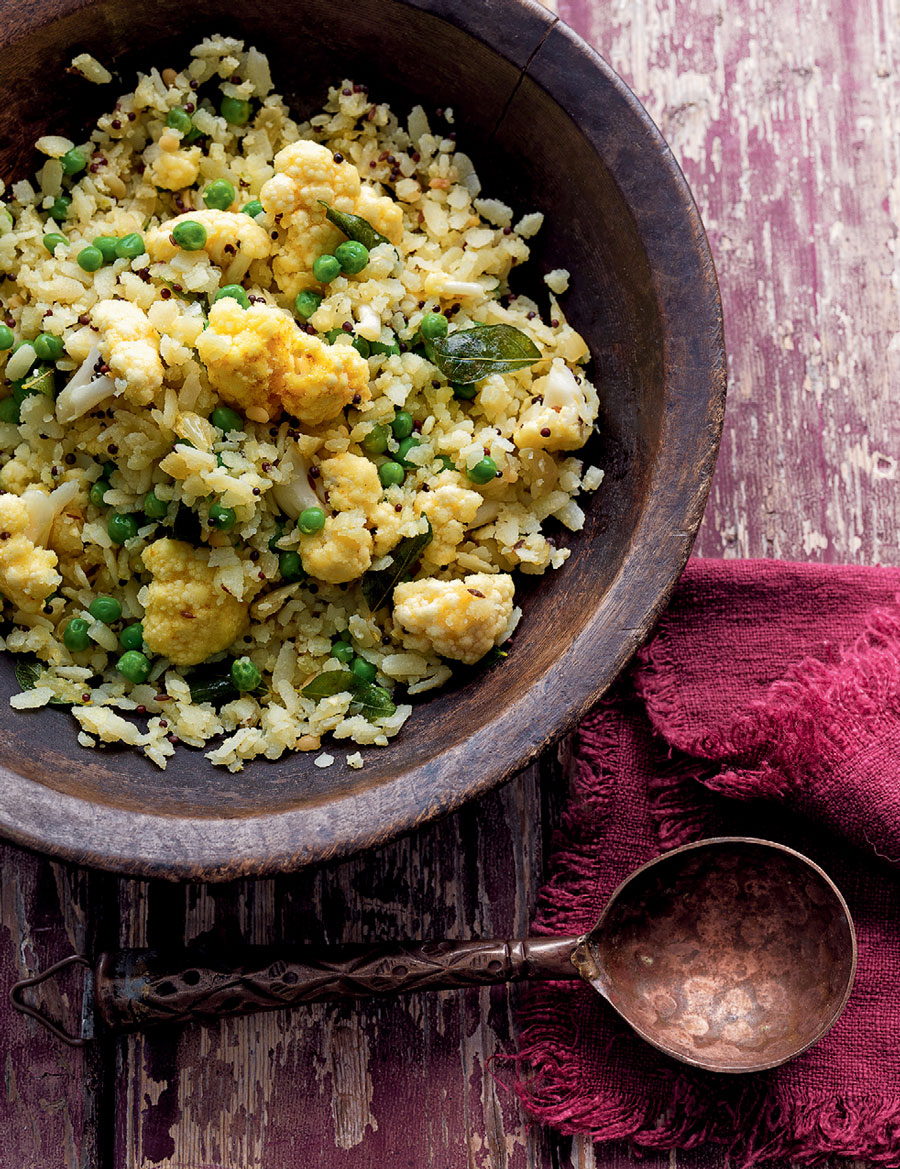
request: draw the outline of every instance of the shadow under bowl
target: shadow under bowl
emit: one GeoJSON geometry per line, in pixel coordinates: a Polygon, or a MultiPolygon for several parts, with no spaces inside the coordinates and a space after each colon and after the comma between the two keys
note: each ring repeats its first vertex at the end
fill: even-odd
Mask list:
{"type": "MultiPolygon", "coordinates": [[[[0,704],[0,832],[23,844],[89,865],[146,875],[216,879],[289,869],[389,840],[511,777],[600,698],[653,626],[687,558],[704,509],[721,431],[725,383],[721,309],[712,261],[695,204],[671,152],[640,104],[616,74],[566,26],[532,0],[270,0],[263,6],[225,0],[124,5],[118,0],[7,0],[0,37],[0,174],[6,181],[32,173],[37,160],[31,145],[43,132],[68,133],[78,141],[139,67],[181,65],[190,46],[213,31],[238,36],[269,54],[275,86],[300,119],[320,107],[329,85],[350,76],[403,117],[414,104],[453,108],[460,146],[474,159],[486,194],[547,218],[532,247],[530,289],[546,304],[541,275],[563,266],[573,273],[564,311],[590,345],[601,404],[598,432],[584,456],[606,470],[606,480],[588,504],[584,531],[557,536],[572,554],[562,570],[523,584],[523,618],[508,659],[418,705],[400,736],[386,749],[364,749],[364,770],[350,770],[340,749],[332,768],[317,769],[310,754],[253,762],[235,776],[210,765],[201,752],[180,748],[164,773],[139,754],[80,749],[69,714],[51,708],[25,715],[0,704]],[[119,73],[112,87],[93,87],[64,71],[78,51],[90,51],[119,73]]],[[[9,657],[0,662],[0,691],[17,689],[9,657]]]]}

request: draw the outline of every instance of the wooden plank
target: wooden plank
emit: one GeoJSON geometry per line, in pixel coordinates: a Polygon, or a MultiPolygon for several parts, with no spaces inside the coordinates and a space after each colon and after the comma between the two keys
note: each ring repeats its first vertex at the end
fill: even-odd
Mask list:
{"type": "MultiPolygon", "coordinates": [[[[359,1006],[319,1005],[292,1014],[278,1013],[225,1021],[216,1027],[134,1037],[123,1042],[120,1107],[128,1122],[120,1126],[115,1163],[117,1169],[158,1166],[162,1169],[280,1169],[308,1163],[370,1166],[373,1161],[439,1167],[537,1164],[532,1155],[545,1138],[532,1132],[510,1094],[487,1068],[494,1053],[509,1052],[513,1021],[507,988],[413,996],[359,1006]]],[[[389,937],[462,937],[521,934],[527,929],[540,870],[540,787],[534,767],[513,784],[443,822],[364,857],[275,880],[202,887],[122,882],[122,907],[128,917],[147,915],[149,943],[155,930],[182,930],[185,941],[213,935],[216,939],[358,941],[389,937]]]]}
{"type": "Polygon", "coordinates": [[[897,563],[900,558],[897,488],[900,418],[894,404],[900,366],[900,314],[898,308],[900,185],[898,142],[900,28],[895,0],[806,3],[792,0],[726,5],[680,0],[637,0],[626,5],[560,0],[559,14],[582,32],[633,87],[671,144],[698,201],[717,263],[725,313],[730,393],[719,465],[696,552],[708,556],[762,556],[836,562],[897,563]]]}
{"type": "MultiPolygon", "coordinates": [[[[35,1021],[14,1011],[4,993],[0,999],[0,1055],[3,1071],[3,1089],[0,1095],[0,1163],[23,1169],[94,1169],[101,1161],[105,1115],[102,1069],[104,1052],[96,1047],[86,1053],[63,1045],[35,1021]]],[[[6,988],[21,978],[30,977],[73,952],[88,953],[93,945],[92,895],[104,882],[71,865],[59,864],[4,843],[0,845],[0,986],[6,988]]],[[[80,978],[74,976],[46,984],[42,997],[53,1017],[67,1018],[72,1029],[79,1027],[80,978]]]]}

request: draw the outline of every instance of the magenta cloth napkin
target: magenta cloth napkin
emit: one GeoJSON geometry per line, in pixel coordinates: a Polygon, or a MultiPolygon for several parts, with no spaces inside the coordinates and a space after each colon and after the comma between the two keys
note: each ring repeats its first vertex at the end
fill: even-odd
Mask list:
{"type": "Polygon", "coordinates": [[[796,1060],[765,1073],[724,1077],[690,1069],[656,1052],[632,1034],[593,989],[576,982],[538,985],[523,992],[516,1089],[532,1117],[564,1131],[662,1149],[721,1143],[740,1167],[778,1157],[808,1163],[834,1153],[900,1166],[900,878],[889,862],[900,857],[900,569],[818,566],[769,561],[691,561],[659,626],[625,682],[583,723],[572,739],[571,790],[539,902],[535,933],[576,934],[591,928],[610,893],[633,868],[668,848],[713,834],[756,835],[790,844],[815,859],[835,881],[850,905],[858,935],[860,965],[846,1012],[823,1040],[796,1060]]]}

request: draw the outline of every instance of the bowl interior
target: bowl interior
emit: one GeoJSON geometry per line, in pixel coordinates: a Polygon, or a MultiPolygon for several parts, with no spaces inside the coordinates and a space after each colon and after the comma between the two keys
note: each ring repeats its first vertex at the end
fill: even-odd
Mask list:
{"type": "MultiPolygon", "coordinates": [[[[317,769],[310,754],[254,762],[236,776],[212,767],[199,752],[180,748],[164,773],[137,753],[80,750],[71,718],[61,710],[17,715],[0,702],[0,823],[16,838],[95,863],[172,874],[265,868],[349,850],[411,826],[512,773],[604,690],[646,632],[682,566],[701,515],[718,439],[724,382],[718,297],[704,238],[689,194],[660,137],[621,82],[536,3],[494,0],[477,8],[443,2],[272,0],[264,6],[200,0],[187,8],[170,0],[144,6],[116,2],[36,4],[13,0],[0,51],[0,175],[8,182],[33,171],[32,143],[41,133],[70,131],[76,140],[116,95],[119,83],[97,88],[64,72],[75,52],[90,50],[132,85],[135,66],[181,66],[191,45],[214,30],[241,37],[269,54],[274,83],[300,118],[317,111],[329,85],[350,76],[404,118],[414,104],[453,108],[460,147],[473,158],[486,194],[508,201],[518,214],[540,209],[547,216],[518,287],[549,303],[540,277],[559,266],[573,273],[563,310],[589,343],[602,403],[598,431],[583,456],[606,470],[606,480],[588,504],[584,531],[555,535],[572,553],[562,571],[519,581],[524,616],[508,657],[422,703],[389,749],[364,749],[364,770],[348,770],[343,749],[330,769],[317,769]],[[172,817],[164,831],[135,826],[140,814],[172,817]],[[234,821],[255,822],[242,844],[234,821]],[[107,829],[91,837],[99,809],[107,829]],[[684,323],[672,318],[683,300],[684,323]]],[[[17,690],[9,657],[0,659],[0,692],[17,690]]]]}

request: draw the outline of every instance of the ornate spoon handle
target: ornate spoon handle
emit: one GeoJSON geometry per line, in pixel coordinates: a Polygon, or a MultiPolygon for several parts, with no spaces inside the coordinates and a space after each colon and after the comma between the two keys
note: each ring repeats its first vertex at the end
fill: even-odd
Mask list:
{"type": "Polygon", "coordinates": [[[406,991],[468,987],[525,979],[570,980],[580,977],[570,959],[579,937],[552,938],[364,945],[249,947],[220,956],[188,951],[167,954],[138,950],[102,954],[97,964],[94,991],[97,1013],[105,1026],[116,1030],[141,1028],[163,1022],[178,1023],[287,1008],[308,1002],[388,995],[406,991]]]}

